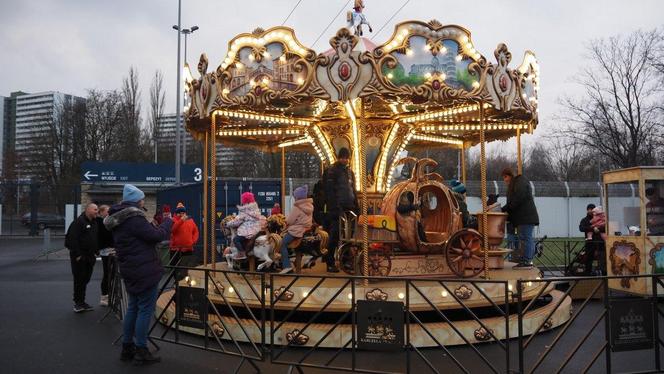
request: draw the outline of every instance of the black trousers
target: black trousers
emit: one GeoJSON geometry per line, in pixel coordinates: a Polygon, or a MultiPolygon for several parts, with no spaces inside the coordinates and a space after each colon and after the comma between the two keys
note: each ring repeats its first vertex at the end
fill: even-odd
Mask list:
{"type": "Polygon", "coordinates": [[[336,214],[328,214],[326,221],[327,225],[325,228],[328,233],[329,237],[328,246],[328,251],[327,255],[325,259],[327,265],[332,266],[335,264],[335,256],[336,250],[338,246],[339,240],[339,231],[340,215],[336,214]]]}
{"type": "MultiPolygon", "coordinates": [[[[170,251],[170,257],[171,259],[169,263],[170,266],[180,266],[184,267],[195,266],[193,256],[193,252],[170,251]]],[[[188,271],[184,269],[177,269],[175,275],[175,279],[178,281],[184,279],[188,275],[188,271]]]]}
{"type": "Polygon", "coordinates": [[[71,266],[74,284],[73,302],[77,304],[84,303],[86,294],[86,288],[91,278],[95,263],[95,258],[93,257],[83,256],[77,261],[74,256],[70,255],[71,266]]]}
{"type": "Polygon", "coordinates": [[[598,257],[599,267],[601,274],[606,274],[606,266],[605,245],[604,241],[586,241],[585,248],[586,254],[584,268],[584,275],[591,275],[593,268],[593,263],[596,256],[598,257]]]}
{"type": "Polygon", "coordinates": [[[101,294],[104,295],[108,295],[111,276],[110,271],[111,271],[110,267],[110,263],[109,256],[101,256],[102,260],[103,268],[103,275],[101,283],[101,294]]]}

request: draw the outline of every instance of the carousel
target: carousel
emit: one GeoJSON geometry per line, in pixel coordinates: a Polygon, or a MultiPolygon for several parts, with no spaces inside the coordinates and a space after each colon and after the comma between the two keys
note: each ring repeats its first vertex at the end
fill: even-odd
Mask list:
{"type": "MultiPolygon", "coordinates": [[[[281,152],[283,181],[287,151],[310,151],[319,157],[322,169],[336,162],[337,151],[343,147],[351,151],[350,167],[354,173],[360,212],[347,214],[341,221],[339,247],[335,249],[337,265],[346,273],[364,278],[327,274],[323,263],[306,268],[300,265],[303,254],[324,255],[328,234],[314,226],[306,239],[291,246],[296,262],[296,275],[272,275],[263,297],[259,278],[251,278],[257,270],[269,270],[278,260],[282,227],[269,230],[253,242],[255,256],[250,256],[247,272],[221,272],[210,282],[203,282],[203,272],[190,271],[183,284],[208,284],[207,297],[216,303],[285,312],[294,308],[304,314],[317,312],[322,304],[332,320],[360,300],[407,301],[410,309],[422,312],[503,305],[513,302],[515,279],[540,279],[539,270],[512,270],[512,263],[505,259],[509,251],[502,248],[506,216],[487,210],[485,144],[517,137],[518,173],[521,169],[521,133],[532,133],[538,124],[539,67],[534,54],[528,50],[519,66],[509,67],[513,56],[505,44],[497,44],[493,63],[475,49],[469,30],[433,20],[399,22],[387,42],[377,45],[342,28],[329,41],[331,49],[318,53],[299,42],[293,29],[281,26],[238,35],[229,42],[228,52],[216,70],[209,72],[206,54],[201,55],[196,79],[186,67],[186,86],[192,101],[185,118],[188,131],[205,145],[204,172],[209,183],[204,183],[204,263],[200,268],[229,271],[238,265],[217,256],[214,228],[221,224],[216,218],[216,158],[218,146],[249,147],[266,152],[281,152]],[[476,145],[480,146],[482,211],[475,213],[479,224],[476,229],[463,226],[459,203],[445,181],[453,176],[437,174],[435,160],[402,157],[404,149],[451,148],[460,153],[462,182],[466,182],[466,150],[476,145]],[[408,295],[400,278],[418,282],[418,293],[408,295]],[[406,164],[411,172],[407,180],[398,181],[396,171],[406,164]],[[405,202],[418,207],[405,213],[397,207],[405,202]]],[[[478,326],[477,320],[412,325],[412,329],[427,327],[434,335],[422,333],[414,344],[420,346],[464,344],[516,336],[517,324],[486,312],[478,326]]],[[[290,320],[264,332],[277,344],[342,347],[353,334],[351,325],[308,324],[303,316],[302,321],[290,320]]],[[[570,299],[537,281],[520,290],[521,299],[538,303],[523,326],[528,334],[563,324],[570,317],[570,299]]],[[[261,340],[260,325],[250,318],[222,315],[207,321],[220,339],[261,340]]],[[[175,317],[172,290],[160,296],[157,309],[163,323],[170,324],[175,317]]],[[[190,328],[191,333],[204,334],[201,329],[190,328]]]]}

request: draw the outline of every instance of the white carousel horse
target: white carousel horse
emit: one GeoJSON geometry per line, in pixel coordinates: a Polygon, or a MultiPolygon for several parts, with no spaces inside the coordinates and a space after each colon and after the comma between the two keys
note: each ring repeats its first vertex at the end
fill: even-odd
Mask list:
{"type": "MultiPolygon", "coordinates": [[[[256,270],[260,271],[271,266],[275,262],[270,256],[271,253],[278,252],[280,247],[280,240],[276,240],[275,236],[269,233],[267,234],[258,236],[254,242],[253,248],[247,248],[247,254],[253,256],[260,261],[264,261],[257,266],[256,270]]],[[[234,259],[235,255],[239,252],[232,242],[236,234],[236,228],[230,228],[226,226],[226,223],[233,219],[235,216],[228,216],[222,220],[220,226],[225,236],[230,236],[230,244],[224,251],[224,257],[226,260],[229,267],[233,269],[234,259]]]]}
{"type": "Polygon", "coordinates": [[[352,31],[354,31],[354,35],[358,36],[362,36],[363,32],[362,25],[366,24],[369,28],[369,31],[372,32],[372,28],[365,16],[362,12],[358,12],[354,10],[348,12],[347,20],[348,24],[348,28],[352,31]]]}

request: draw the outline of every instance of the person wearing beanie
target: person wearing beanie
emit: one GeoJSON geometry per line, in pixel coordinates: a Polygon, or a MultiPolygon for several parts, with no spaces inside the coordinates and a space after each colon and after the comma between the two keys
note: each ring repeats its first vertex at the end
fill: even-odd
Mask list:
{"type": "Polygon", "coordinates": [[[261,215],[260,210],[255,200],[253,193],[249,192],[246,192],[241,195],[241,201],[242,205],[238,207],[238,215],[232,220],[227,223],[227,227],[237,228],[236,234],[233,240],[233,244],[238,251],[234,257],[235,260],[246,259],[246,250],[243,245],[243,242],[256,236],[262,229],[266,225],[266,221],[265,217],[261,215]]]}
{"type": "Polygon", "coordinates": [[[172,222],[171,218],[165,218],[161,225],[149,222],[144,209],[144,193],[139,189],[129,184],[124,186],[123,195],[123,201],[109,210],[109,214],[103,221],[105,227],[112,233],[119,269],[124,282],[128,296],[128,302],[127,309],[123,317],[123,335],[121,360],[126,361],[133,360],[140,365],[158,362],[160,358],[155,356],[148,350],[147,339],[150,323],[154,314],[158,292],[158,284],[164,272],[154,246],[158,243],[169,238],[172,222]]]}
{"type": "Polygon", "coordinates": [[[462,221],[463,227],[470,227],[470,216],[465,199],[466,189],[464,184],[458,180],[453,179],[448,182],[448,184],[451,188],[452,195],[456,200],[459,206],[460,211],[462,214],[462,221]]]}
{"type": "Polygon", "coordinates": [[[293,207],[286,219],[287,228],[287,232],[282,241],[281,250],[281,256],[283,269],[280,273],[284,274],[292,272],[292,268],[289,256],[288,247],[291,242],[296,239],[302,238],[305,232],[311,228],[313,220],[313,215],[314,207],[312,198],[308,198],[308,186],[304,185],[295,189],[293,193],[295,200],[293,207]]]}
{"type": "MultiPolygon", "coordinates": [[[[187,215],[186,208],[182,202],[179,202],[175,210],[175,214],[171,231],[170,244],[170,249],[171,265],[177,265],[184,266],[189,264],[182,264],[183,256],[190,256],[193,252],[193,247],[197,242],[199,238],[199,231],[193,219],[187,215]]],[[[177,278],[184,277],[181,273],[177,278]]]]}
{"type": "Polygon", "coordinates": [[[342,216],[348,211],[359,212],[354,183],[355,177],[352,171],[349,167],[350,151],[346,148],[341,148],[338,152],[337,161],[329,168],[325,172],[323,176],[323,183],[325,191],[325,202],[328,213],[326,230],[329,234],[329,238],[328,253],[326,257],[327,267],[327,272],[337,273],[339,270],[335,263],[335,254],[339,239],[339,223],[342,216]]]}
{"type": "Polygon", "coordinates": [[[272,209],[271,210],[270,215],[277,215],[282,213],[281,208],[279,203],[275,203],[272,209]]]}

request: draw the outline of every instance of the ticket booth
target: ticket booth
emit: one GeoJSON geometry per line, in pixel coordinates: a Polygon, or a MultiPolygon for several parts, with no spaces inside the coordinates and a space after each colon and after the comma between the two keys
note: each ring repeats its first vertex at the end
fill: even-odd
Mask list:
{"type": "MultiPolygon", "coordinates": [[[[608,275],[625,275],[664,274],[664,166],[638,167],[616,170],[603,173],[604,195],[604,203],[606,215],[606,250],[608,275]]],[[[609,284],[611,289],[638,294],[652,294],[652,281],[648,278],[625,278],[623,279],[610,279],[609,284]]],[[[658,294],[664,293],[660,286],[658,294]]]]}

